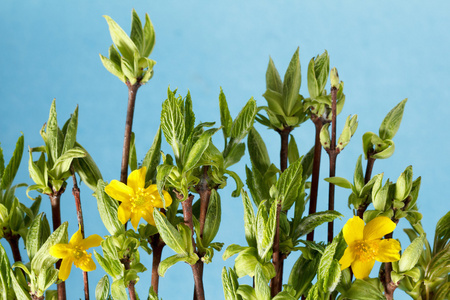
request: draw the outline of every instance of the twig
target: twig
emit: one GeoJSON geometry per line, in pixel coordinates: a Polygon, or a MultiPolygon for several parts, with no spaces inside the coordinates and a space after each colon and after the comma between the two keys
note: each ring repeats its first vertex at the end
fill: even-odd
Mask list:
{"type": "MultiPolygon", "coordinates": [[[[84,225],[83,215],[82,211],[80,195],[80,190],[77,184],[76,176],[73,167],[71,167],[71,171],[72,175],[73,183],[72,193],[74,197],[76,206],[78,223],[80,228],[81,234],[83,239],[85,238],[84,225]]],[[[89,300],[90,299],[89,290],[89,285],[88,274],[85,270],[83,272],[84,292],[85,296],[85,300],[89,300]]]]}
{"type": "MultiPolygon", "coordinates": [[[[372,153],[373,155],[374,153],[373,149],[369,149],[367,155],[368,158],[367,163],[365,177],[365,184],[366,184],[370,181],[372,172],[373,170],[374,163],[376,159],[372,157],[372,153]]],[[[368,202],[360,205],[357,210],[357,214],[362,220],[363,218],[364,212],[365,212],[367,208],[370,203],[368,202]]]]}
{"type": "Polygon", "coordinates": [[[154,234],[156,235],[152,236],[150,244],[151,244],[153,252],[152,255],[153,255],[152,260],[152,270],[151,285],[155,293],[158,294],[159,282],[159,277],[158,270],[161,259],[162,251],[165,245],[165,243],[160,239],[160,235],[158,234],[154,234]]]}

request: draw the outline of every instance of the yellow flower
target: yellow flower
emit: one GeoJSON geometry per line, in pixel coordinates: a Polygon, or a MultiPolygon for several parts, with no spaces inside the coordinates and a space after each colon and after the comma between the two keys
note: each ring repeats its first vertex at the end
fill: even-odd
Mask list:
{"type": "Polygon", "coordinates": [[[121,202],[121,203],[118,209],[118,217],[122,224],[124,224],[130,219],[133,227],[136,231],[140,219],[143,218],[151,225],[155,226],[155,222],[153,216],[153,207],[162,208],[168,207],[172,203],[172,199],[168,192],[164,191],[165,206],[158,192],[156,184],[154,184],[144,189],[145,183],[146,167],[141,167],[143,168],[134,171],[128,176],[127,185],[116,180],[112,180],[105,188],[105,192],[111,197],[121,202]]]}
{"type": "Polygon", "coordinates": [[[83,239],[81,232],[81,227],[71,238],[68,244],[57,244],[51,247],[49,250],[50,255],[57,258],[61,258],[62,260],[58,276],[61,280],[65,281],[69,276],[71,270],[72,264],[86,272],[96,270],[96,265],[91,257],[92,253],[87,253],[86,249],[99,246],[102,240],[102,239],[99,235],[95,234],[83,239]]]}
{"type": "Polygon", "coordinates": [[[396,240],[392,239],[380,239],[385,235],[391,232],[395,229],[396,225],[393,221],[386,217],[377,217],[365,225],[363,220],[357,216],[352,217],[354,218],[348,220],[343,229],[344,238],[348,246],[340,260],[341,270],[348,268],[351,265],[355,277],[359,279],[363,279],[368,277],[374,265],[375,261],[386,262],[398,261],[400,258],[399,252],[401,249],[400,243],[396,240]]]}

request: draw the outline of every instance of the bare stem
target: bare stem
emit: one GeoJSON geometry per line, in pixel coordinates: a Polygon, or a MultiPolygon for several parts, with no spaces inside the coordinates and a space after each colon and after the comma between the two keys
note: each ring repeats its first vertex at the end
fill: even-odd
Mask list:
{"type": "MultiPolygon", "coordinates": [[[[51,203],[52,211],[52,215],[53,231],[54,231],[61,225],[61,221],[60,200],[61,196],[64,192],[66,188],[62,188],[58,191],[53,191],[53,194],[50,194],[49,196],[51,203]]],[[[63,280],[61,283],[57,284],[57,286],[58,300],[66,300],[66,292],[65,283],[63,280]]],[[[56,269],[60,270],[61,260],[58,260],[55,265],[56,265],[56,269]]]]}
{"type": "MultiPolygon", "coordinates": [[[[368,159],[366,168],[365,179],[365,184],[366,184],[370,181],[374,163],[376,159],[371,156],[373,154],[371,150],[369,150],[367,154],[368,159]]],[[[358,207],[357,211],[357,215],[362,219],[363,219],[364,212],[365,212],[369,204],[370,203],[364,203],[358,207]]]]}
{"type": "Polygon", "coordinates": [[[20,235],[16,235],[9,231],[8,233],[5,233],[4,237],[8,242],[10,245],[12,251],[13,257],[15,262],[22,261],[22,260],[19,247],[19,243],[20,235]]]}
{"type": "MultiPolygon", "coordinates": [[[[82,211],[80,195],[80,190],[77,184],[76,176],[74,172],[73,168],[71,168],[73,183],[72,193],[74,197],[76,206],[78,223],[79,225],[82,237],[85,238],[84,225],[83,215],[82,211]]],[[[88,273],[84,271],[83,272],[84,292],[85,296],[85,300],[90,300],[88,273]]]]}
{"type": "MultiPolygon", "coordinates": [[[[320,132],[322,128],[324,123],[322,118],[318,116],[314,115],[311,118],[315,125],[315,140],[314,153],[312,174],[310,194],[309,213],[310,215],[316,212],[317,206],[318,189],[319,181],[320,164],[321,158],[321,153],[322,147],[320,141],[320,132]]],[[[314,230],[307,235],[307,241],[314,241],[314,230]]]]}
{"type": "MultiPolygon", "coordinates": [[[[392,267],[392,263],[389,262],[384,264],[385,269],[384,270],[384,282],[382,279],[382,283],[384,287],[385,293],[384,293],[387,300],[392,300],[394,299],[393,295],[395,290],[397,287],[397,283],[393,282],[391,277],[392,267]]],[[[390,239],[393,237],[393,233],[388,233],[390,234],[385,235],[385,239],[390,239]]],[[[394,220],[395,223],[398,223],[398,220],[394,220]]]]}
{"type": "Polygon", "coordinates": [[[138,89],[141,85],[138,83],[132,85],[127,81],[128,91],[128,102],[126,119],[124,139],[122,159],[121,170],[121,179],[120,181],[126,184],[127,182],[128,163],[129,157],[130,141],[132,129],[133,119],[135,106],[136,96],[138,89]]]}
{"type": "MultiPolygon", "coordinates": [[[[205,300],[203,281],[202,275],[203,271],[202,261],[199,254],[199,260],[195,264],[191,266],[193,274],[195,287],[194,288],[194,299],[201,300],[205,300]]],[[[182,206],[184,219],[184,223],[191,229],[192,237],[192,244],[194,249],[196,249],[196,244],[193,235],[194,232],[192,214],[192,204],[194,196],[193,195],[189,195],[186,200],[181,202],[182,206]]],[[[183,199],[183,195],[176,193],[179,199],[183,199]]]]}
{"type": "MultiPolygon", "coordinates": [[[[136,281],[130,281],[129,285],[128,286],[128,290],[130,298],[130,300],[136,300],[135,286],[136,281]]],[[[124,258],[120,260],[123,265],[124,265],[126,271],[130,269],[130,259],[127,257],[124,258]]]]}
{"type": "MultiPolygon", "coordinates": [[[[336,142],[337,112],[336,106],[337,98],[337,90],[336,86],[331,88],[332,104],[332,133],[330,149],[326,150],[329,156],[330,162],[330,169],[329,173],[330,177],[335,177],[336,169],[336,160],[339,153],[339,149],[336,149],[336,142]]],[[[329,193],[328,210],[334,210],[335,205],[335,185],[329,182],[329,193]]],[[[333,239],[334,235],[334,222],[332,221],[328,223],[328,242],[331,243],[333,239]]]]}
{"type": "Polygon", "coordinates": [[[155,293],[158,294],[159,280],[158,268],[161,261],[161,257],[163,248],[164,248],[165,244],[160,238],[160,234],[157,234],[152,237],[152,239],[150,243],[152,247],[153,253],[152,252],[153,257],[152,264],[152,270],[151,285],[155,293]]]}

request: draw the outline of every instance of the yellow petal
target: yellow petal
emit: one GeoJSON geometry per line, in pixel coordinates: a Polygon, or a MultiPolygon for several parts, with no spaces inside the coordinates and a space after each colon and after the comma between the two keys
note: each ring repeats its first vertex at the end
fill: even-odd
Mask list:
{"type": "Polygon", "coordinates": [[[377,217],[372,220],[365,226],[363,236],[364,236],[364,240],[369,240],[380,239],[385,235],[392,232],[395,229],[396,225],[390,218],[382,216],[378,216],[380,217],[377,217]]]}
{"type": "Polygon", "coordinates": [[[49,250],[49,254],[56,258],[64,258],[71,255],[72,251],[72,247],[71,247],[67,244],[55,244],[57,245],[53,245],[49,250]]]}
{"type": "Polygon", "coordinates": [[[142,217],[147,223],[152,225],[155,226],[155,223],[153,215],[153,208],[147,208],[142,211],[142,217]]]}
{"type": "Polygon", "coordinates": [[[341,265],[341,270],[348,268],[355,259],[355,255],[351,247],[347,247],[342,257],[339,262],[341,265]]]}
{"type": "Polygon", "coordinates": [[[397,240],[393,239],[384,239],[380,241],[377,255],[375,257],[376,260],[382,262],[392,262],[397,261],[401,258],[399,252],[401,249],[400,243],[397,240]]]}
{"type": "Polygon", "coordinates": [[[354,241],[363,239],[364,222],[360,217],[356,216],[355,216],[351,219],[349,219],[343,228],[343,232],[344,238],[347,244],[347,245],[351,245],[354,241]]]}
{"type": "Polygon", "coordinates": [[[90,254],[89,254],[79,260],[74,262],[75,266],[81,269],[86,272],[92,271],[96,269],[96,267],[95,263],[90,256],[90,254]]]}
{"type": "Polygon", "coordinates": [[[78,231],[73,234],[69,242],[69,244],[74,245],[78,245],[82,240],[83,239],[81,231],[81,228],[80,225],[78,231]]]}
{"type": "Polygon", "coordinates": [[[70,274],[73,261],[73,259],[72,257],[68,257],[64,259],[63,259],[61,264],[58,276],[60,280],[66,281],[70,274]]]}
{"type": "Polygon", "coordinates": [[[123,224],[126,224],[130,218],[131,216],[131,209],[126,203],[122,203],[118,208],[118,217],[119,221],[123,224]]]}
{"type": "Polygon", "coordinates": [[[137,230],[138,225],[142,215],[141,212],[134,212],[131,216],[131,223],[134,229],[137,230]]]}
{"type": "Polygon", "coordinates": [[[114,199],[115,199],[122,202],[128,202],[130,198],[134,196],[134,190],[130,187],[121,182],[120,182],[116,180],[112,180],[105,188],[105,193],[107,194],[114,199]]]}
{"type": "Polygon", "coordinates": [[[102,238],[102,237],[96,234],[94,234],[82,240],[79,245],[83,250],[94,247],[98,247],[103,239],[102,238]]]}
{"type": "Polygon", "coordinates": [[[359,260],[355,260],[351,265],[353,273],[357,279],[364,279],[368,277],[369,277],[371,271],[374,265],[375,261],[375,260],[363,262],[359,260]]]}
{"type": "Polygon", "coordinates": [[[142,168],[135,170],[128,176],[127,182],[127,186],[131,187],[134,191],[136,191],[140,188],[144,188],[145,183],[146,169],[147,171],[146,167],[142,167],[142,168]]]}

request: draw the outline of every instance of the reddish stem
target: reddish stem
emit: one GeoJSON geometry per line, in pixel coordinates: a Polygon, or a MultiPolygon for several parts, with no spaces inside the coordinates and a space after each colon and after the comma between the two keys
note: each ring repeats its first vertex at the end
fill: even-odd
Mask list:
{"type": "MultiPolygon", "coordinates": [[[[339,153],[339,149],[336,149],[336,140],[337,114],[337,110],[336,106],[337,102],[337,88],[332,86],[331,90],[332,104],[332,133],[330,149],[327,151],[329,156],[330,162],[330,171],[329,173],[330,177],[335,177],[336,169],[336,160],[339,153]]],[[[335,206],[335,185],[329,182],[329,193],[328,206],[328,210],[333,211],[335,206]]],[[[334,235],[334,222],[332,221],[328,223],[328,242],[331,243],[333,239],[334,235]]]]}
{"type": "Polygon", "coordinates": [[[151,285],[155,293],[158,294],[159,283],[159,279],[158,268],[161,261],[162,251],[165,245],[165,243],[160,239],[160,235],[156,233],[152,238],[150,243],[152,247],[153,253],[152,252],[153,257],[152,264],[152,270],[151,285]]]}

